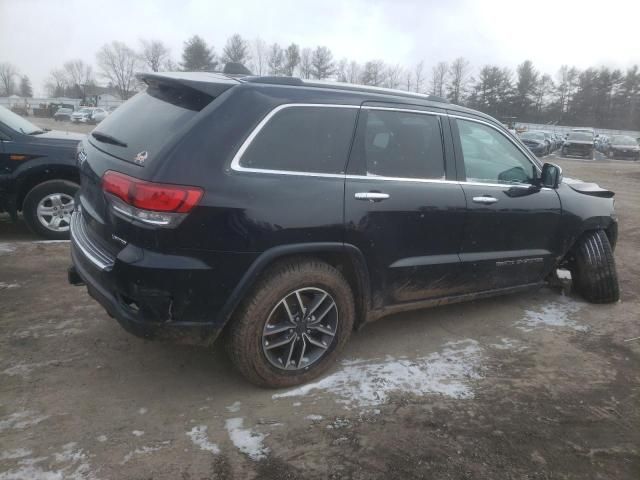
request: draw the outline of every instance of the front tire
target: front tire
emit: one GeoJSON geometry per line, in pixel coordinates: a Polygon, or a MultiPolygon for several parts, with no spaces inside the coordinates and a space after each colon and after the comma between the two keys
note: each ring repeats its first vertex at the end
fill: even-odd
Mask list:
{"type": "Polygon", "coordinates": [[[338,270],[325,262],[313,259],[297,259],[278,264],[267,271],[255,287],[250,297],[245,300],[232,320],[227,333],[227,347],[229,355],[236,368],[251,382],[262,387],[276,388],[289,387],[307,382],[323,373],[332,365],[346,343],[353,329],[355,314],[353,295],[348,282],[338,270]]]}
{"type": "Polygon", "coordinates": [[[32,232],[45,238],[55,240],[68,239],[70,234],[69,230],[71,217],[74,207],[74,197],[79,187],[76,183],[65,180],[50,180],[37,185],[28,192],[24,200],[22,209],[25,222],[32,232]]]}
{"type": "Polygon", "coordinates": [[[612,303],[619,300],[619,288],[614,256],[609,240],[604,231],[599,230],[586,232],[578,241],[574,249],[575,256],[571,273],[577,292],[590,303],[612,303]]]}

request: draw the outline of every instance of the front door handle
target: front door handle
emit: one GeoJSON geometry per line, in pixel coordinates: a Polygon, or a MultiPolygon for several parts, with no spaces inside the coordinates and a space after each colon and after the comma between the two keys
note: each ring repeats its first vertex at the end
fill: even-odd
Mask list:
{"type": "Polygon", "coordinates": [[[389,194],[380,192],[358,192],[354,194],[355,199],[362,200],[367,200],[377,202],[375,201],[380,201],[391,198],[389,194]]]}
{"type": "Polygon", "coordinates": [[[488,196],[479,196],[473,197],[473,202],[477,203],[486,204],[493,204],[499,201],[494,197],[490,196],[486,195],[488,196]]]}

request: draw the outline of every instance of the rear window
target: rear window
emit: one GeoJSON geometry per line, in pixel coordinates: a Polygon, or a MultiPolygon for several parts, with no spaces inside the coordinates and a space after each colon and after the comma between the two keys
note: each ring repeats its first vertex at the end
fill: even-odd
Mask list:
{"type": "Polygon", "coordinates": [[[593,135],[589,133],[581,132],[571,132],[568,137],[570,140],[583,141],[593,141],[593,135]]]}
{"type": "Polygon", "coordinates": [[[147,152],[145,164],[153,162],[161,148],[190,120],[203,108],[214,99],[211,96],[191,89],[161,85],[155,85],[149,87],[126,102],[100,123],[94,132],[98,135],[103,134],[100,141],[93,136],[89,138],[95,146],[123,160],[133,162],[138,153],[147,152]],[[107,136],[116,142],[104,141],[107,136]]]}
{"type": "Polygon", "coordinates": [[[308,106],[292,106],[278,111],[262,128],[241,157],[240,166],[247,168],[300,172],[323,173],[344,173],[357,114],[357,108],[343,108],[327,106],[316,107],[308,106]]]}
{"type": "Polygon", "coordinates": [[[395,111],[381,111],[369,110],[366,121],[366,125],[364,143],[367,171],[369,175],[410,178],[435,179],[444,178],[444,159],[441,130],[438,116],[395,111]]]}

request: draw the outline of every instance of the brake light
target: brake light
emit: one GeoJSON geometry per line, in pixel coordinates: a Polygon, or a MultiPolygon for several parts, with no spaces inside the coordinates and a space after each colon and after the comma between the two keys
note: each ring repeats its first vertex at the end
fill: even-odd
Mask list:
{"type": "Polygon", "coordinates": [[[102,185],[104,191],[113,195],[129,205],[139,209],[157,212],[165,212],[186,213],[190,212],[203,196],[203,190],[197,187],[154,183],[145,181],[120,173],[108,170],[103,176],[102,185]]]}

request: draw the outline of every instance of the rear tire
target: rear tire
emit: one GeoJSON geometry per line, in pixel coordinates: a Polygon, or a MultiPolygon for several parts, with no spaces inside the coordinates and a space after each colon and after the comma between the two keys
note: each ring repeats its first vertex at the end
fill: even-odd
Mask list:
{"type": "Polygon", "coordinates": [[[619,288],[614,256],[607,236],[603,230],[586,232],[578,241],[574,249],[575,258],[572,270],[572,278],[577,292],[590,303],[612,303],[619,300],[619,288]]]}
{"type": "Polygon", "coordinates": [[[76,183],[65,180],[50,180],[37,185],[28,192],[24,200],[22,208],[23,215],[25,222],[31,231],[36,234],[45,238],[55,240],[68,239],[70,235],[69,229],[70,215],[73,208],[73,199],[79,187],[76,183]],[[56,204],[56,210],[53,212],[53,202],[44,200],[48,198],[56,198],[56,196],[62,199],[60,205],[56,204]],[[39,212],[39,206],[52,210],[50,216],[42,216],[42,208],[39,212]],[[58,217],[58,228],[54,227],[53,219],[57,216],[60,211],[64,217],[58,217]],[[51,229],[44,225],[50,217],[51,229]]]}
{"type": "MultiPolygon", "coordinates": [[[[323,373],[332,365],[346,343],[353,329],[355,317],[355,309],[352,291],[347,281],[339,271],[327,263],[313,259],[297,259],[278,264],[270,268],[254,288],[252,293],[239,308],[228,327],[226,342],[228,353],[234,365],[250,382],[263,387],[276,388],[289,387],[307,382],[323,373]],[[301,289],[317,289],[329,294],[335,305],[335,314],[334,335],[323,337],[329,347],[319,350],[308,343],[309,335],[301,337],[286,345],[294,345],[290,349],[298,348],[301,343],[316,349],[310,356],[320,352],[320,357],[307,366],[291,364],[286,360],[285,365],[291,368],[274,365],[275,356],[267,349],[268,339],[274,338],[272,345],[282,339],[297,335],[296,324],[279,336],[265,337],[265,331],[275,312],[282,308],[282,301],[301,289]]],[[[284,349],[287,356],[288,347],[278,347],[284,349]]],[[[298,358],[305,358],[303,352],[298,358]]],[[[294,302],[292,310],[297,309],[294,302]]],[[[286,322],[283,309],[281,313],[286,322]]],[[[310,309],[310,302],[305,307],[310,309]]],[[[324,310],[324,306],[316,311],[324,310]]]]}

